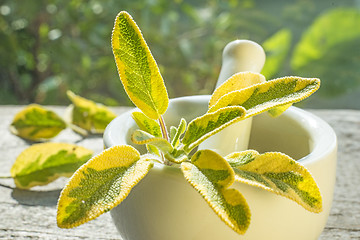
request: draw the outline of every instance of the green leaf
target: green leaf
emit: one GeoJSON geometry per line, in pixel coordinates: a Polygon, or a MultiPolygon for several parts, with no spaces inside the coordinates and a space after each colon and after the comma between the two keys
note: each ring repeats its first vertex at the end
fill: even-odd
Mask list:
{"type": "Polygon", "coordinates": [[[91,158],[93,152],[85,148],[71,144],[59,143],[42,143],[40,144],[35,144],[23,151],[17,158],[11,169],[11,175],[17,187],[23,189],[28,189],[35,186],[41,185],[45,185],[55,180],[61,176],[69,177],[82,165],[91,158]]]}
{"type": "Polygon", "coordinates": [[[132,135],[131,138],[132,141],[136,144],[146,144],[154,146],[164,153],[170,153],[173,151],[173,147],[172,146],[166,139],[162,138],[156,137],[144,131],[140,130],[135,130],[132,135]]]}
{"type": "Polygon", "coordinates": [[[31,104],[21,111],[16,114],[10,126],[10,131],[14,134],[25,139],[36,141],[49,139],[54,137],[61,131],[66,128],[66,124],[57,114],[52,111],[48,110],[41,106],[36,104],[31,104]]]}
{"type": "Polygon", "coordinates": [[[242,182],[254,186],[259,187],[263,189],[277,194],[283,196],[296,202],[307,210],[313,212],[317,213],[322,211],[322,198],[318,186],[313,178],[306,168],[288,156],[282,153],[273,152],[269,152],[261,155],[253,151],[252,152],[246,151],[245,152],[235,153],[224,158],[233,163],[237,161],[237,165],[231,164],[234,168],[236,181],[242,182]],[[247,155],[248,161],[234,160],[237,159],[246,158],[247,155]],[[249,158],[249,153],[252,156],[249,158]]]}
{"type": "MultiPolygon", "coordinates": [[[[116,116],[110,109],[103,105],[84,98],[77,95],[70,91],[67,91],[67,96],[72,102],[72,106],[70,115],[71,115],[70,119],[70,123],[86,131],[90,133],[103,133],[106,127],[116,116]]],[[[82,134],[81,129],[79,132],[76,127],[72,129],[82,134]]]]}
{"type": "Polygon", "coordinates": [[[265,82],[265,77],[262,75],[258,73],[248,72],[242,72],[235,74],[228,79],[214,91],[209,102],[209,108],[216,104],[217,101],[223,96],[229,93],[230,92],[242,89],[258,83],[265,82]]]}
{"type": "Polygon", "coordinates": [[[148,172],[153,167],[153,162],[146,157],[141,157],[138,151],[130,146],[114,146],[104,151],[90,160],[79,169],[77,170],[61,193],[58,203],[57,220],[58,226],[62,228],[70,228],[75,227],[96,218],[103,213],[108,211],[123,201],[127,197],[131,190],[148,172]]]}
{"type": "Polygon", "coordinates": [[[183,138],[182,142],[185,146],[184,151],[189,152],[195,147],[208,138],[221,130],[226,127],[244,118],[245,113],[245,109],[243,107],[235,106],[231,106],[229,107],[225,107],[216,111],[211,113],[207,113],[204,115],[195,119],[190,122],[183,138]]]}
{"type": "Polygon", "coordinates": [[[216,153],[210,150],[202,150],[195,153],[191,159],[191,163],[187,162],[183,162],[181,165],[182,172],[187,180],[201,195],[218,216],[229,226],[235,231],[240,234],[244,234],[248,227],[250,222],[250,211],[245,199],[240,192],[235,189],[228,189],[228,187],[232,185],[234,181],[234,173],[230,165],[226,161],[226,160],[216,153]]]}
{"type": "Polygon", "coordinates": [[[162,137],[161,129],[160,126],[157,121],[154,120],[148,117],[144,114],[141,112],[133,112],[132,115],[132,117],[135,121],[140,129],[156,137],[162,137]]]}
{"type": "Polygon", "coordinates": [[[213,107],[209,109],[209,112],[214,112],[227,106],[243,106],[246,110],[246,118],[250,117],[276,107],[300,101],[314,93],[320,87],[320,80],[316,78],[285,77],[284,77],[255,85],[249,87],[238,91],[234,91],[223,96],[213,107]]]}
{"type": "MultiPolygon", "coordinates": [[[[174,135],[171,138],[171,143],[173,147],[176,147],[179,143],[180,136],[185,132],[186,128],[186,120],[183,118],[181,118],[180,123],[178,127],[179,128],[175,128],[175,132],[173,133],[170,132],[170,135],[174,135]]],[[[172,129],[174,129],[173,127],[172,129]]]]}
{"type": "Polygon", "coordinates": [[[112,48],[120,78],[127,94],[131,100],[144,114],[153,119],[158,119],[167,109],[169,100],[165,86],[157,65],[138,27],[130,15],[126,12],[122,11],[117,15],[112,35],[112,48]]]}
{"type": "Polygon", "coordinates": [[[262,45],[265,51],[266,55],[266,59],[265,64],[261,72],[268,80],[273,77],[284,69],[286,68],[284,62],[289,53],[291,45],[292,37],[291,31],[288,29],[282,29],[277,32],[263,43],[262,45]]]}

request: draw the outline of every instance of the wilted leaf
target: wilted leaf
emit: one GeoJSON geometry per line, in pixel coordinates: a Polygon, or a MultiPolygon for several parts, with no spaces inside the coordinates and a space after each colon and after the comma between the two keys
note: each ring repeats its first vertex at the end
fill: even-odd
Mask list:
{"type": "Polygon", "coordinates": [[[236,122],[241,120],[245,114],[245,110],[243,107],[235,106],[231,106],[229,107],[225,107],[216,111],[217,112],[208,113],[191,121],[187,128],[182,142],[185,146],[185,151],[189,152],[195,147],[208,138],[221,130],[226,127],[236,122]]]}
{"type": "Polygon", "coordinates": [[[36,104],[31,104],[21,111],[15,115],[14,119],[10,126],[10,129],[12,133],[18,136],[29,140],[36,141],[49,139],[54,137],[61,131],[66,128],[66,124],[57,114],[52,111],[48,110],[41,106],[36,104]]]}
{"type": "MultiPolygon", "coordinates": [[[[72,124],[81,128],[91,133],[103,133],[106,127],[116,116],[110,109],[105,106],[79,96],[70,91],[67,91],[67,95],[73,104],[71,110],[71,122],[72,124]]],[[[73,131],[78,131],[75,127],[73,131]]]]}
{"type": "Polygon", "coordinates": [[[247,118],[268,110],[272,108],[300,101],[314,93],[320,87],[320,80],[316,78],[285,77],[284,77],[259,84],[237,91],[230,92],[229,94],[225,95],[217,101],[216,105],[209,109],[209,112],[214,112],[227,106],[243,106],[246,110],[246,114],[245,118],[247,118]]]}
{"type": "Polygon", "coordinates": [[[322,200],[319,189],[315,181],[309,172],[302,165],[283,153],[271,152],[260,155],[254,151],[244,151],[246,152],[234,153],[224,158],[231,162],[236,162],[236,164],[230,164],[234,167],[236,181],[242,182],[250,185],[255,186],[288,198],[296,202],[309,211],[318,213],[322,211],[322,200]],[[244,157],[249,160],[244,161],[244,157]]]}
{"type": "Polygon", "coordinates": [[[157,119],[163,114],[164,114],[168,106],[168,95],[163,80],[156,63],[138,27],[130,15],[126,12],[122,11],[117,15],[112,35],[112,48],[120,78],[125,89],[130,99],[144,114],[153,119],[157,119]]]}
{"type": "Polygon", "coordinates": [[[209,102],[209,108],[216,104],[217,101],[223,96],[233,91],[240,90],[242,89],[258,83],[264,82],[266,81],[264,76],[258,73],[248,72],[242,72],[235,74],[228,79],[214,91],[209,102]]]}
{"type": "Polygon", "coordinates": [[[103,213],[108,211],[120,203],[125,199],[132,189],[148,172],[153,167],[153,162],[145,157],[141,157],[138,151],[130,146],[114,146],[104,151],[90,160],[77,170],[61,193],[58,203],[57,222],[59,227],[64,228],[70,228],[75,227],[96,218],[103,213]]]}
{"type": "Polygon", "coordinates": [[[24,189],[28,189],[34,186],[41,185],[45,185],[55,180],[61,176],[69,177],[82,165],[91,158],[93,152],[87,149],[76,145],[63,143],[42,143],[33,145],[22,152],[17,158],[11,169],[11,175],[13,178],[17,187],[24,189]]]}
{"type": "Polygon", "coordinates": [[[195,153],[190,162],[184,162],[181,164],[181,168],[186,179],[201,195],[220,218],[235,231],[240,234],[244,234],[248,227],[250,222],[250,210],[242,194],[235,189],[228,189],[234,181],[234,173],[230,165],[226,161],[226,160],[216,153],[210,150],[202,150],[195,153]]]}

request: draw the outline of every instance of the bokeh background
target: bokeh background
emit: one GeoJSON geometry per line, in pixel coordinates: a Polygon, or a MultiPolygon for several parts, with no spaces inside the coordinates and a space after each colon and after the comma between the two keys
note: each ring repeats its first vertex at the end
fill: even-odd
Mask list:
{"type": "Polygon", "coordinates": [[[227,43],[235,39],[250,39],[262,45],[266,51],[267,61],[262,73],[269,79],[287,75],[296,75],[306,77],[319,77],[322,81],[321,89],[309,99],[300,104],[304,108],[341,108],[360,109],[360,0],[305,0],[287,1],[249,0],[209,1],[179,0],[172,1],[166,0],[38,0],[34,1],[18,0],[0,0],[0,104],[20,104],[37,103],[45,105],[62,105],[70,103],[64,92],[69,89],[82,96],[112,106],[131,105],[121,86],[111,50],[110,39],[115,17],[119,11],[126,10],[132,15],[139,26],[160,68],[168,89],[170,97],[198,94],[211,94],[220,71],[222,50],[227,43]]]}

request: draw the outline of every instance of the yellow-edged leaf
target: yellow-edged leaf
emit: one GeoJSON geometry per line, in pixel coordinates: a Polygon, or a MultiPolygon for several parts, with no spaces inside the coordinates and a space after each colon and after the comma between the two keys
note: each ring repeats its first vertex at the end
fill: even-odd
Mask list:
{"type": "Polygon", "coordinates": [[[59,143],[42,143],[38,144],[35,144],[23,151],[17,158],[11,169],[11,175],[17,187],[23,189],[28,189],[35,186],[45,185],[53,181],[62,176],[69,177],[82,165],[91,158],[93,152],[85,148],[73,144],[59,143]]]}
{"type": "MultiPolygon", "coordinates": [[[[70,117],[70,123],[86,131],[85,133],[103,133],[106,127],[116,116],[110,109],[103,105],[92,101],[77,95],[70,91],[67,91],[67,95],[72,102],[70,117]]],[[[83,132],[74,127],[73,130],[83,135],[83,132]]]]}
{"type": "Polygon", "coordinates": [[[167,109],[169,100],[165,86],[157,65],[142,35],[140,30],[130,15],[127,12],[123,11],[117,15],[112,35],[112,48],[116,63],[120,79],[130,99],[144,114],[153,119],[158,119],[167,109]]]}
{"type": "Polygon", "coordinates": [[[61,131],[66,128],[66,124],[56,113],[41,106],[36,104],[31,104],[21,111],[16,114],[10,126],[10,131],[14,134],[25,139],[36,141],[46,140],[54,137],[61,131]]]}
{"type": "Polygon", "coordinates": [[[274,152],[259,154],[252,150],[231,154],[225,157],[230,163],[234,169],[236,181],[242,182],[254,186],[258,187],[285,197],[294,201],[309,211],[317,213],[322,211],[322,200],[320,191],[315,181],[307,169],[290,157],[282,153],[274,152]]]}
{"type": "Polygon", "coordinates": [[[245,199],[240,192],[235,189],[231,189],[227,188],[234,182],[234,173],[228,162],[218,154],[210,150],[202,150],[195,153],[191,160],[191,163],[187,162],[183,162],[181,165],[182,172],[187,180],[201,195],[218,216],[230,227],[236,232],[240,234],[244,234],[250,223],[250,211],[245,199]]]}
{"type": "Polygon", "coordinates": [[[274,118],[279,116],[283,113],[290,107],[292,106],[292,103],[288,104],[287,104],[277,107],[273,108],[269,110],[268,111],[269,115],[274,118]]]}
{"type": "Polygon", "coordinates": [[[170,135],[171,143],[173,147],[176,147],[179,143],[180,136],[185,132],[186,128],[186,120],[183,118],[181,118],[180,122],[178,127],[176,129],[175,127],[171,128],[170,135]]]}
{"type": "Polygon", "coordinates": [[[250,86],[250,87],[241,90],[228,93],[218,100],[216,104],[209,109],[209,112],[214,112],[226,106],[243,106],[246,110],[246,114],[245,118],[247,118],[268,110],[272,108],[300,101],[314,93],[320,87],[320,80],[316,78],[286,77],[285,77],[250,86]]]}
{"type": "Polygon", "coordinates": [[[108,211],[123,201],[127,197],[131,190],[148,172],[153,167],[153,162],[146,157],[141,157],[138,151],[134,148],[130,146],[114,146],[104,151],[90,160],[77,170],[63,190],[58,201],[57,214],[57,223],[60,228],[72,228],[94,219],[103,213],[108,211]]]}
{"type": "Polygon", "coordinates": [[[146,144],[151,145],[156,147],[164,153],[170,153],[173,151],[173,147],[172,146],[166,139],[162,138],[156,137],[144,131],[140,130],[135,130],[132,135],[131,138],[132,141],[136,144],[146,144]]]}
{"type": "Polygon", "coordinates": [[[211,113],[206,113],[206,114],[195,119],[190,122],[185,132],[184,139],[183,137],[182,142],[185,146],[185,151],[189,152],[195,147],[208,138],[226,127],[244,118],[245,112],[245,108],[238,106],[228,106],[211,113]]]}
{"type": "Polygon", "coordinates": [[[215,90],[210,99],[209,104],[209,108],[216,104],[217,101],[223,96],[233,91],[240,90],[255,84],[261,83],[266,81],[264,76],[258,73],[248,72],[241,72],[235,74],[228,79],[221,85],[216,89],[215,90]]]}
{"type": "Polygon", "coordinates": [[[135,121],[140,129],[156,137],[162,137],[161,129],[159,123],[156,121],[146,116],[144,113],[140,112],[133,112],[132,115],[132,117],[135,121]]]}

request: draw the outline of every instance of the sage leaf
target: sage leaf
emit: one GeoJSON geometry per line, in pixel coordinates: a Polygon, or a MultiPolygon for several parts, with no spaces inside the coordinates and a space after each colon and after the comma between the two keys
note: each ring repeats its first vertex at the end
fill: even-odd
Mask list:
{"type": "Polygon", "coordinates": [[[23,189],[28,189],[35,186],[45,185],[55,180],[61,176],[69,177],[82,165],[90,159],[93,153],[91,150],[73,144],[59,143],[42,143],[38,144],[35,144],[24,150],[17,158],[11,169],[11,175],[17,187],[23,189]]]}
{"type": "Polygon", "coordinates": [[[172,128],[170,129],[175,129],[175,132],[173,133],[172,134],[170,130],[171,142],[172,146],[175,147],[179,144],[179,140],[181,135],[185,132],[186,128],[186,120],[183,118],[181,118],[180,123],[178,127],[179,128],[172,128]]]}
{"type": "Polygon", "coordinates": [[[317,213],[322,211],[322,200],[320,191],[315,181],[307,169],[290,157],[282,153],[274,152],[259,154],[252,150],[251,152],[247,151],[243,152],[230,154],[231,155],[225,157],[234,168],[235,174],[235,180],[241,182],[258,187],[285,197],[294,201],[309,211],[317,213]],[[248,161],[240,160],[248,157],[248,161]],[[235,165],[230,163],[238,163],[235,165]],[[253,155],[249,157],[249,154],[253,155]]]}
{"type": "Polygon", "coordinates": [[[116,116],[109,108],[101,104],[92,101],[82,97],[75,94],[71,91],[67,91],[67,96],[72,102],[70,109],[70,123],[80,128],[80,131],[77,127],[73,128],[73,130],[83,135],[87,135],[89,133],[103,133],[106,127],[116,116]],[[82,128],[85,132],[81,130],[82,128]]]}
{"type": "Polygon", "coordinates": [[[184,144],[184,151],[189,152],[194,148],[202,142],[211,136],[228,126],[236,122],[241,120],[245,115],[245,108],[238,106],[228,106],[230,107],[225,107],[214,112],[208,113],[193,120],[189,124],[185,132],[184,138],[182,140],[182,144],[184,144]]]}
{"type": "Polygon", "coordinates": [[[62,130],[66,128],[66,123],[56,113],[41,106],[36,104],[31,104],[21,111],[16,114],[10,126],[10,130],[13,134],[28,140],[35,141],[40,141],[50,139],[54,137],[59,134],[62,130]]]}
{"type": "Polygon", "coordinates": [[[130,15],[127,12],[123,11],[117,15],[112,35],[112,48],[120,78],[126,92],[131,100],[144,114],[153,119],[158,119],[167,109],[169,100],[165,85],[156,63],[138,27],[130,15]]]}
{"type": "Polygon", "coordinates": [[[246,118],[250,117],[268,110],[272,108],[300,101],[314,93],[320,87],[320,80],[316,78],[286,77],[284,77],[251,86],[241,90],[231,92],[225,95],[218,100],[215,105],[210,108],[208,112],[214,112],[226,106],[243,106],[246,110],[246,118]]]}
{"type": "Polygon", "coordinates": [[[133,112],[132,115],[132,117],[135,121],[140,129],[156,137],[162,137],[161,129],[159,123],[156,121],[146,116],[144,113],[140,112],[133,112]]]}
{"type": "Polygon", "coordinates": [[[215,90],[210,99],[209,104],[209,108],[216,104],[217,101],[223,96],[229,93],[230,92],[242,89],[250,86],[256,84],[266,81],[264,76],[258,73],[248,72],[241,72],[236,74],[235,74],[228,79],[222,84],[217,88],[215,90]]]}
{"type": "Polygon", "coordinates": [[[148,172],[153,167],[153,162],[146,157],[141,157],[138,151],[134,148],[130,146],[114,146],[104,151],[90,160],[76,171],[62,191],[58,202],[57,221],[58,226],[62,228],[70,228],[75,227],[96,218],[103,213],[108,211],[123,201],[127,197],[131,190],[148,172]]]}
{"type": "Polygon", "coordinates": [[[181,169],[186,179],[201,195],[218,216],[230,227],[236,232],[240,234],[244,234],[250,223],[250,211],[245,199],[240,192],[235,189],[229,189],[228,187],[232,185],[234,181],[234,172],[228,162],[218,154],[210,150],[202,150],[195,153],[191,159],[191,163],[187,162],[181,163],[181,169]]]}
{"type": "Polygon", "coordinates": [[[132,135],[131,138],[132,141],[136,144],[146,144],[151,145],[156,147],[164,153],[170,153],[173,151],[173,147],[172,146],[166,139],[162,138],[156,137],[144,131],[140,130],[135,130],[132,135]]]}

